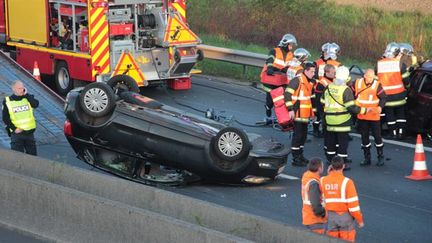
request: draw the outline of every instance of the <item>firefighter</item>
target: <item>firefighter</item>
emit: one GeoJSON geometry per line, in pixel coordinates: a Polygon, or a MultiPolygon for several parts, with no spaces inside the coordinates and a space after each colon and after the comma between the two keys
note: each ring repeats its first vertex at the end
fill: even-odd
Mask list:
{"type": "Polygon", "coordinates": [[[276,88],[287,84],[286,73],[288,66],[289,62],[293,59],[293,55],[292,50],[297,44],[296,38],[291,34],[285,34],[280,41],[278,46],[269,52],[269,54],[261,74],[262,89],[266,92],[266,102],[265,106],[266,112],[266,116],[270,117],[272,113],[273,103],[270,91],[276,88]]]}
{"type": "Polygon", "coordinates": [[[345,171],[350,169],[348,164],[350,161],[347,153],[349,138],[349,133],[351,130],[352,119],[350,113],[359,114],[366,114],[367,109],[355,105],[354,96],[352,90],[345,84],[349,79],[349,71],[347,67],[343,66],[337,68],[334,82],[328,85],[321,98],[321,101],[324,105],[325,123],[326,129],[324,141],[324,145],[326,149],[326,156],[329,163],[336,154],[344,159],[345,165],[345,171]],[[337,148],[336,144],[340,144],[337,148]]]}
{"type": "Polygon", "coordinates": [[[386,97],[385,93],[380,83],[375,78],[375,72],[371,69],[367,69],[365,72],[364,77],[356,80],[354,87],[355,88],[356,104],[358,106],[366,108],[375,108],[375,112],[370,112],[367,114],[358,114],[357,117],[358,127],[361,134],[361,138],[362,142],[361,145],[364,155],[364,160],[359,164],[362,166],[367,166],[371,164],[371,144],[369,138],[369,132],[371,131],[374,138],[378,161],[376,165],[380,166],[384,165],[383,144],[381,133],[380,114],[385,105],[386,97]]]}
{"type": "Polygon", "coordinates": [[[320,158],[312,158],[308,165],[308,170],[303,174],[301,182],[302,182],[301,192],[303,204],[302,211],[302,219],[303,224],[310,230],[316,233],[323,234],[324,232],[324,226],[326,222],[326,212],[323,206],[322,202],[323,202],[321,189],[320,188],[320,177],[323,172],[324,165],[320,158]]]}
{"type": "MultiPolygon", "coordinates": [[[[321,57],[315,61],[317,68],[317,70],[315,78],[318,80],[317,85],[319,84],[321,79],[325,77],[325,66],[328,64],[333,66],[336,68],[342,65],[340,62],[336,61],[340,52],[340,48],[338,44],[334,43],[324,43],[321,49],[322,51],[321,57]]],[[[319,111],[313,124],[313,135],[316,137],[322,137],[324,132],[320,132],[320,126],[322,119],[322,112],[320,115],[319,111]]],[[[319,99],[317,99],[317,103],[319,103],[319,99]]],[[[326,81],[323,80],[325,85],[326,81]]],[[[319,92],[318,89],[315,90],[319,92]]],[[[326,87],[327,85],[323,86],[326,87]]]]}
{"type": "Polygon", "coordinates": [[[398,58],[400,51],[399,45],[393,42],[388,44],[382,58],[378,61],[377,66],[378,79],[382,86],[387,96],[386,103],[384,109],[385,117],[390,133],[393,138],[403,139],[405,134],[405,127],[406,123],[405,110],[406,98],[407,92],[405,86],[409,84],[404,82],[402,75],[406,71],[400,67],[400,61],[398,58]]]}
{"type": "Polygon", "coordinates": [[[321,178],[321,190],[323,194],[326,209],[328,216],[327,231],[327,235],[349,241],[354,242],[356,234],[355,225],[355,221],[357,221],[359,228],[364,227],[363,217],[360,209],[359,200],[354,182],[349,178],[348,178],[343,175],[344,163],[344,158],[337,156],[332,159],[331,164],[328,169],[328,175],[321,178]]]}
{"type": "Polygon", "coordinates": [[[302,48],[299,48],[294,51],[294,57],[292,61],[290,61],[289,66],[287,70],[287,74],[288,82],[297,76],[302,73],[304,64],[311,55],[310,54],[306,49],[302,48]]]}
{"type": "Polygon", "coordinates": [[[293,157],[292,166],[306,166],[309,161],[304,157],[303,152],[304,145],[307,137],[307,130],[309,121],[314,115],[312,100],[314,94],[313,90],[315,83],[315,79],[313,79],[315,72],[315,65],[312,63],[306,63],[303,72],[292,80],[290,82],[285,90],[285,99],[286,105],[291,117],[294,117],[294,128],[291,147],[293,157]]]}
{"type": "Polygon", "coordinates": [[[332,83],[335,77],[336,71],[336,67],[330,64],[326,64],[324,68],[324,76],[318,80],[316,85],[315,92],[315,107],[317,108],[316,119],[313,124],[313,135],[316,137],[322,137],[325,131],[324,127],[325,127],[323,124],[323,130],[324,131],[320,132],[319,127],[324,116],[324,113],[323,106],[320,101],[322,95],[327,86],[331,83],[332,83]]]}
{"type": "Polygon", "coordinates": [[[424,62],[424,58],[422,56],[418,56],[414,54],[414,50],[411,44],[407,43],[399,43],[400,52],[399,57],[400,55],[401,69],[402,70],[406,70],[402,75],[405,84],[407,84],[407,88],[410,84],[409,81],[411,74],[415,69],[419,68],[422,62],[424,62]]]}
{"type": "Polygon", "coordinates": [[[36,127],[36,121],[33,113],[33,109],[38,107],[39,101],[32,95],[27,93],[27,90],[21,81],[15,81],[12,86],[13,95],[9,96],[6,96],[3,102],[3,112],[2,110],[3,122],[5,123],[7,132],[11,138],[11,149],[33,155],[37,155],[37,151],[35,141],[34,134],[36,127]]]}

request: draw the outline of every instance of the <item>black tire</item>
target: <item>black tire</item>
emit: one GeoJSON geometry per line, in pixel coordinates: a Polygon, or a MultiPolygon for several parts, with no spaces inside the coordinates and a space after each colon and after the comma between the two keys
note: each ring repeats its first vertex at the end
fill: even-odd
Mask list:
{"type": "Polygon", "coordinates": [[[136,82],[133,78],[127,75],[116,75],[107,81],[107,83],[114,91],[114,93],[119,95],[121,92],[128,91],[139,93],[140,91],[139,87],[136,82]]]}
{"type": "Polygon", "coordinates": [[[69,72],[67,64],[63,61],[60,61],[56,63],[54,78],[57,91],[60,95],[65,96],[73,87],[74,82],[73,81],[70,76],[70,72],[69,72]]]}
{"type": "Polygon", "coordinates": [[[215,137],[212,144],[213,144],[212,148],[217,157],[225,161],[236,161],[240,160],[244,158],[248,155],[251,148],[251,145],[246,134],[241,130],[237,128],[231,127],[226,127],[219,131],[215,137]]]}
{"type": "Polygon", "coordinates": [[[112,111],[115,106],[115,96],[113,91],[110,86],[104,83],[91,83],[84,88],[81,92],[79,98],[79,102],[81,107],[84,112],[90,116],[95,117],[100,117],[104,116],[108,114],[112,111]]]}

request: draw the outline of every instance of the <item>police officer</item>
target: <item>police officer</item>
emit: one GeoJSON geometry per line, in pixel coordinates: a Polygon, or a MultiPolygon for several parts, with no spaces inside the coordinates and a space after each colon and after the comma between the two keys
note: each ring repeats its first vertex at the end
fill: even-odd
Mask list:
{"type": "Polygon", "coordinates": [[[371,164],[371,144],[369,138],[369,133],[371,131],[375,141],[375,145],[377,152],[378,161],[376,165],[380,166],[384,165],[383,144],[381,133],[380,114],[385,105],[386,97],[385,93],[381,85],[375,78],[375,72],[371,69],[367,69],[364,74],[364,78],[357,79],[354,86],[356,99],[356,105],[366,108],[374,108],[376,112],[370,112],[367,114],[357,114],[357,120],[358,126],[361,136],[362,144],[361,144],[364,154],[364,160],[359,164],[362,166],[367,166],[371,164]]]}
{"type": "Polygon", "coordinates": [[[315,79],[313,79],[315,72],[315,65],[312,63],[306,63],[304,68],[303,73],[291,80],[285,90],[285,103],[291,117],[294,117],[294,128],[291,147],[293,157],[292,166],[305,166],[310,162],[303,156],[303,150],[307,135],[307,130],[309,121],[314,115],[314,108],[312,102],[314,94],[315,79]]]}
{"type": "Polygon", "coordinates": [[[21,81],[15,81],[12,86],[13,95],[9,96],[6,96],[3,102],[3,109],[2,113],[4,122],[7,130],[11,138],[11,149],[33,155],[37,155],[34,133],[36,128],[36,121],[33,113],[33,109],[38,107],[39,101],[32,95],[27,93],[27,90],[21,81]]]}
{"type": "Polygon", "coordinates": [[[387,96],[386,104],[384,108],[385,118],[392,137],[394,138],[403,139],[405,134],[405,127],[406,123],[405,108],[407,91],[405,86],[407,86],[408,79],[403,80],[402,73],[406,72],[405,68],[401,68],[399,57],[400,50],[399,45],[393,42],[388,44],[382,58],[377,63],[377,69],[378,79],[382,86],[387,96]]]}
{"type": "Polygon", "coordinates": [[[321,98],[321,102],[324,106],[326,132],[325,133],[324,143],[326,150],[326,156],[329,163],[336,154],[344,159],[345,165],[345,170],[350,169],[348,163],[349,163],[347,151],[349,139],[349,133],[351,130],[351,126],[352,122],[350,113],[359,114],[357,113],[366,114],[367,109],[355,105],[354,96],[352,90],[345,84],[349,79],[349,71],[347,67],[341,66],[336,71],[336,77],[333,83],[329,84],[326,89],[321,98]],[[339,146],[335,147],[338,142],[339,146]]]}
{"type": "Polygon", "coordinates": [[[291,34],[285,34],[280,41],[278,46],[270,51],[268,57],[261,73],[262,88],[266,93],[266,102],[265,106],[266,112],[266,116],[270,117],[272,113],[273,103],[270,93],[273,89],[287,84],[287,79],[286,74],[288,67],[289,62],[293,59],[293,55],[292,50],[297,44],[296,38],[291,34]]]}

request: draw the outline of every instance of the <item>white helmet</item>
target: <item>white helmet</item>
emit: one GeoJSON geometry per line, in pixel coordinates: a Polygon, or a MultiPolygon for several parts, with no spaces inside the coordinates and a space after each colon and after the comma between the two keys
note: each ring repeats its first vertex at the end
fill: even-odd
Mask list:
{"type": "Polygon", "coordinates": [[[411,44],[407,43],[399,43],[400,53],[402,53],[402,54],[410,56],[413,55],[414,51],[414,50],[411,44]]]}
{"type": "Polygon", "coordinates": [[[383,56],[389,58],[393,58],[397,56],[399,54],[400,50],[399,44],[395,43],[396,42],[392,42],[387,45],[384,53],[383,56]]]}
{"type": "Polygon", "coordinates": [[[328,52],[328,49],[331,44],[332,43],[326,42],[328,43],[323,44],[321,48],[321,52],[324,53],[328,52]]]}
{"type": "Polygon", "coordinates": [[[328,43],[327,47],[327,51],[325,52],[324,53],[324,59],[328,60],[329,59],[336,60],[338,55],[340,52],[340,46],[338,44],[334,43],[328,43]]]}
{"type": "Polygon", "coordinates": [[[303,63],[305,61],[311,56],[309,52],[305,49],[303,48],[299,48],[295,50],[294,53],[293,52],[295,58],[299,61],[303,63]]]}
{"type": "Polygon", "coordinates": [[[337,68],[335,77],[336,79],[337,80],[342,83],[342,82],[344,83],[350,80],[350,73],[349,69],[345,66],[341,66],[337,68]]]}
{"type": "Polygon", "coordinates": [[[280,47],[284,47],[288,45],[289,44],[294,45],[292,46],[297,46],[297,41],[294,35],[287,33],[289,34],[285,34],[282,38],[279,44],[280,47]]]}

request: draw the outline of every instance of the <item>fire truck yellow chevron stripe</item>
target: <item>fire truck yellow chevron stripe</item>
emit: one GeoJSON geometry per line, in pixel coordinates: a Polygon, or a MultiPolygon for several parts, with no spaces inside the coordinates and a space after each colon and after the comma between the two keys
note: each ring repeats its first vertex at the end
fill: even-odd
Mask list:
{"type": "MultiPolygon", "coordinates": [[[[95,5],[95,7],[91,6],[89,10],[89,21],[90,31],[89,36],[91,51],[93,72],[93,76],[99,73],[99,74],[110,73],[110,64],[109,36],[109,27],[106,16],[107,8],[107,3],[103,8],[101,5],[97,4],[98,6],[95,5]]],[[[108,3],[107,0],[99,0],[96,2],[100,3],[103,2],[108,3]]]]}
{"type": "Polygon", "coordinates": [[[177,2],[173,3],[172,5],[178,12],[184,21],[186,18],[186,12],[185,5],[177,2]]]}

